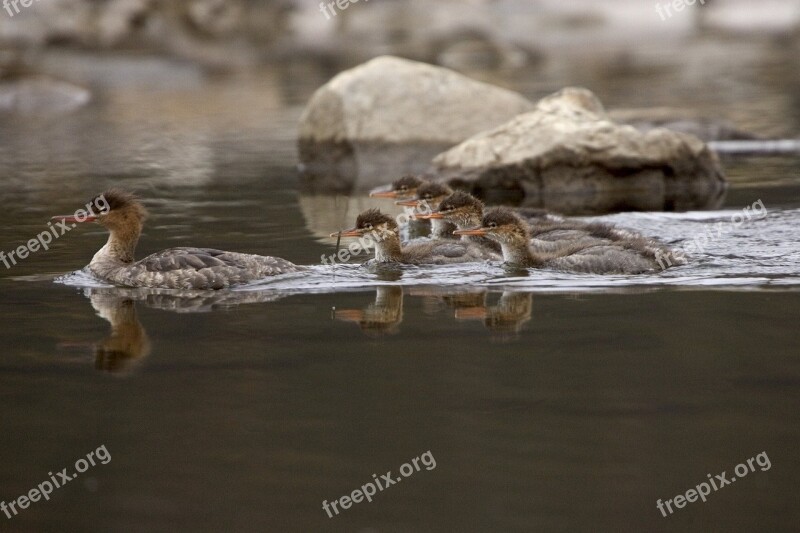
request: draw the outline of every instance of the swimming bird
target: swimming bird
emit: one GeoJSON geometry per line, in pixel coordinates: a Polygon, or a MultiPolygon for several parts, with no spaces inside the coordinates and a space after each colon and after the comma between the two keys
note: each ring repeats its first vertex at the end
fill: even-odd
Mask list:
{"type": "Polygon", "coordinates": [[[667,265],[684,264],[683,259],[678,257],[666,246],[628,231],[628,237],[605,243],[577,242],[569,240],[553,241],[559,243],[550,250],[543,252],[532,247],[529,227],[520,217],[508,208],[492,208],[485,213],[480,225],[470,229],[456,230],[456,235],[479,236],[487,237],[501,244],[504,262],[511,266],[525,268],[550,268],[564,271],[603,274],[636,274],[653,271],[660,267],[664,268],[664,260],[668,259],[667,265]]]}
{"type": "MultiPolygon", "coordinates": [[[[440,202],[438,209],[430,213],[414,215],[419,219],[443,220],[453,225],[458,229],[469,229],[480,225],[484,207],[484,203],[468,193],[461,191],[457,191],[440,202]]],[[[496,254],[501,254],[501,248],[498,243],[483,236],[461,234],[461,240],[483,247],[496,254]]]]}
{"type": "MultiPolygon", "coordinates": [[[[424,209],[430,212],[438,210],[442,201],[454,193],[451,188],[446,185],[438,183],[424,183],[418,187],[415,198],[408,200],[400,200],[395,202],[397,205],[424,209]]],[[[452,223],[443,218],[431,218],[431,238],[436,239],[458,239],[452,233],[458,228],[452,223]]],[[[424,210],[419,213],[424,215],[424,210]]]]}
{"type": "Polygon", "coordinates": [[[330,237],[369,237],[375,245],[375,262],[381,263],[428,264],[441,264],[475,262],[500,258],[490,252],[469,242],[436,240],[413,241],[403,246],[400,239],[399,228],[395,220],[376,209],[371,209],[360,214],[357,218],[355,227],[341,232],[332,233],[330,237]]]}
{"type": "Polygon", "coordinates": [[[392,182],[390,186],[385,186],[374,189],[370,192],[369,196],[379,198],[403,199],[412,197],[416,194],[417,188],[428,181],[413,175],[406,175],[392,182]]]}
{"type": "Polygon", "coordinates": [[[96,222],[110,231],[108,241],[93,257],[87,267],[88,271],[98,279],[123,287],[143,287],[177,289],[217,290],[279,274],[302,271],[306,269],[280,258],[224,251],[208,248],[179,247],[167,249],[136,261],[134,254],[147,214],[145,208],[135,196],[128,192],[116,189],[112,189],[96,197],[90,202],[97,207],[103,206],[99,213],[84,217],[68,216],[52,217],[64,223],[96,222]]]}

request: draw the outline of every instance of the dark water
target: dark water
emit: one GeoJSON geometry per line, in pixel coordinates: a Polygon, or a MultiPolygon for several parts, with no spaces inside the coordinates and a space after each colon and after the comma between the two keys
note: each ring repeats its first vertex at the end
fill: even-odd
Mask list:
{"type": "MultiPolygon", "coordinates": [[[[1,395],[0,499],[9,502],[103,445],[111,457],[9,520],[0,513],[0,524],[16,531],[465,531],[596,530],[789,531],[800,519],[797,484],[800,395],[798,266],[799,158],[747,158],[725,160],[732,186],[722,210],[711,213],[623,214],[605,217],[682,246],[720,222],[728,225],[683,267],[643,278],[568,276],[545,272],[510,277],[495,265],[412,270],[381,278],[355,267],[324,268],[227,293],[182,295],[108,289],[75,275],[57,284],[52,279],[83,267],[105,239],[97,227],[75,229],[10,269],[0,266],[1,395]],[[771,464],[663,519],[655,501],[670,499],[764,451],[771,464]],[[428,451],[437,463],[329,519],[322,500],[333,501],[428,451]],[[734,226],[730,218],[760,200],[766,215],[734,226]]],[[[323,235],[345,225],[365,199],[300,198],[296,186],[294,123],[311,86],[267,76],[242,80],[186,81],[175,86],[108,88],[91,108],[66,118],[4,118],[0,130],[0,175],[3,179],[2,250],[9,251],[43,230],[50,215],[72,212],[106,186],[137,189],[152,212],[138,254],[187,243],[277,256],[310,265],[335,249],[323,235]]],[[[746,105],[753,115],[785,87],[777,85],[746,105]]],[[[774,128],[797,131],[799,125],[789,115],[774,128]]],[[[519,86],[532,98],[540,93],[527,81],[519,86]]],[[[687,103],[704,108],[704,96],[687,103]]],[[[611,93],[618,81],[597,89],[611,93]]],[[[685,86],[674,99],[691,95],[685,86]]]]}

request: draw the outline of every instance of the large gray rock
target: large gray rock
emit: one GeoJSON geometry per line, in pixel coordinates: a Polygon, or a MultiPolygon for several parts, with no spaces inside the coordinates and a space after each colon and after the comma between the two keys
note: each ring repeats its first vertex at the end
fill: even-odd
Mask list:
{"type": "Polygon", "coordinates": [[[300,155],[305,167],[306,185],[318,190],[343,190],[364,189],[387,182],[386,162],[392,161],[392,174],[421,171],[434,155],[474,134],[496,126],[519,114],[532,109],[533,104],[517,93],[473,80],[448,69],[408,60],[383,56],[340,74],[315,92],[301,118],[299,126],[300,155]]]}
{"type": "Polygon", "coordinates": [[[433,173],[459,187],[466,188],[490,201],[507,201],[575,214],[627,210],[676,210],[715,207],[720,203],[726,189],[726,182],[717,157],[704,143],[694,136],[664,129],[641,132],[631,126],[617,124],[607,117],[602,105],[589,90],[577,88],[568,88],[541,100],[534,111],[521,115],[498,127],[474,136],[433,159],[433,173]]]}

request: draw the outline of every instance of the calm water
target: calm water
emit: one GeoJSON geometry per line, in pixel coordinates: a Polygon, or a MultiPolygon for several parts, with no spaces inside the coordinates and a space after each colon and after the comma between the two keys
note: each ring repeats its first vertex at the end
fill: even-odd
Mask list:
{"type": "MultiPolygon", "coordinates": [[[[494,264],[370,273],[356,266],[325,267],[224,293],[182,295],[113,289],[69,273],[84,266],[105,238],[98,227],[77,228],[9,270],[0,267],[1,392],[0,499],[9,502],[104,444],[111,457],[9,520],[0,514],[0,524],[16,531],[370,531],[691,530],[739,531],[796,529],[798,520],[800,362],[798,358],[800,158],[726,159],[732,186],[722,210],[702,213],[628,213],[602,217],[684,247],[699,235],[715,232],[688,266],[638,278],[506,273],[494,264]],[[437,463],[329,520],[321,504],[338,498],[429,450],[437,463]],[[772,464],[663,519],[655,501],[669,499],[764,451],[772,464]],[[760,200],[764,215],[733,225],[732,218],[760,200]]],[[[0,176],[3,180],[2,249],[8,251],[43,231],[50,215],[72,212],[107,185],[137,189],[152,212],[138,254],[189,243],[281,257],[312,265],[335,248],[323,235],[347,224],[366,199],[301,198],[296,189],[294,124],[313,84],[271,73],[244,79],[206,81],[187,74],[176,84],[145,83],[104,88],[91,108],[66,118],[3,118],[0,127],[0,176]]],[[[717,109],[683,85],[673,94],[636,77],[636,84],[612,100],[621,81],[581,80],[616,105],[654,103],[717,109]]],[[[737,113],[764,121],[762,110],[770,109],[775,130],[798,131],[796,113],[774,113],[774,97],[788,90],[758,69],[741,75],[738,87],[765,97],[746,99],[737,113]]],[[[508,82],[534,98],[546,92],[534,74],[508,82]]],[[[555,87],[573,80],[556,76],[545,82],[555,87]]]]}

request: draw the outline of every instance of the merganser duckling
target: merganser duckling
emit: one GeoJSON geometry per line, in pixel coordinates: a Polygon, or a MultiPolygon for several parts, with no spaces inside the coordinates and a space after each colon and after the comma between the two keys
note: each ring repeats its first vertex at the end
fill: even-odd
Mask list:
{"type": "Polygon", "coordinates": [[[406,175],[394,181],[388,188],[384,186],[372,190],[369,195],[371,197],[381,198],[402,199],[410,198],[414,196],[419,186],[423,185],[427,181],[412,175],[406,175]]]}
{"type": "Polygon", "coordinates": [[[673,254],[667,247],[631,232],[628,237],[602,244],[574,242],[567,240],[557,241],[558,245],[555,249],[542,252],[531,247],[529,227],[521,218],[508,208],[493,208],[485,213],[479,226],[474,228],[455,231],[457,235],[484,236],[500,243],[505,263],[511,266],[526,268],[551,268],[564,271],[600,274],[635,274],[653,271],[663,264],[662,258],[670,258],[669,264],[683,264],[683,261],[673,254]]]}
{"type": "MultiPolygon", "coordinates": [[[[438,183],[424,183],[418,187],[415,198],[410,200],[400,200],[395,202],[396,205],[419,208],[424,207],[430,211],[434,211],[438,210],[442,201],[446,198],[453,194],[453,190],[446,185],[438,183]]],[[[453,233],[457,228],[454,224],[442,218],[433,218],[431,221],[431,238],[436,239],[456,239],[453,233]]]]}
{"type": "Polygon", "coordinates": [[[93,200],[93,205],[108,205],[105,211],[80,219],[73,216],[58,216],[53,218],[67,223],[96,222],[108,229],[110,233],[107,243],[95,254],[87,267],[88,271],[99,279],[122,287],[141,287],[178,289],[217,290],[279,274],[301,271],[306,269],[279,258],[223,251],[215,249],[182,247],[169,249],[153,254],[138,261],[134,261],[134,252],[140,236],[147,213],[143,205],[130,193],[116,189],[107,191],[93,200]]]}
{"type": "Polygon", "coordinates": [[[468,242],[435,240],[415,241],[402,247],[400,237],[399,228],[395,220],[376,209],[371,209],[360,214],[357,218],[355,227],[341,232],[331,233],[330,237],[362,237],[369,236],[375,245],[375,263],[431,264],[443,264],[473,262],[496,259],[495,255],[480,247],[468,242]]]}
{"type": "MultiPolygon", "coordinates": [[[[430,213],[416,215],[417,218],[435,220],[444,220],[454,225],[459,230],[469,229],[480,225],[484,207],[484,203],[468,193],[461,191],[456,191],[440,203],[438,209],[430,213]]],[[[472,243],[483,247],[499,256],[501,248],[497,242],[482,236],[460,234],[463,241],[472,243]]]]}
{"type": "MultiPolygon", "coordinates": [[[[419,187],[429,183],[428,181],[416,176],[410,175],[406,175],[394,181],[388,186],[384,186],[373,189],[370,193],[370,197],[392,199],[409,199],[414,197],[419,187]]],[[[427,237],[431,231],[431,224],[426,220],[411,219],[404,227],[405,232],[404,239],[412,239],[420,237],[427,237]]]]}
{"type": "MultiPolygon", "coordinates": [[[[606,244],[640,236],[631,232],[606,224],[566,220],[562,217],[553,215],[544,210],[527,208],[521,211],[514,210],[529,227],[531,236],[530,244],[535,252],[547,253],[560,250],[567,245],[585,245],[606,244]]],[[[454,222],[459,230],[469,229],[480,225],[483,214],[484,204],[478,199],[467,193],[459,191],[441,202],[438,210],[426,216],[422,215],[418,218],[433,218],[440,217],[454,222]]],[[[462,238],[489,247],[492,251],[501,252],[500,244],[486,237],[462,236],[462,238]]]]}

